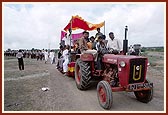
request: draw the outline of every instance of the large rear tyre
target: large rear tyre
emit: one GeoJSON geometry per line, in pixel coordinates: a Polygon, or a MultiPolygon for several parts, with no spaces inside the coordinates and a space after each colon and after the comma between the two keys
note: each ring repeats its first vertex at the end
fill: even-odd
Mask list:
{"type": "Polygon", "coordinates": [[[91,70],[89,62],[83,62],[80,58],[78,59],[77,60],[75,66],[75,80],[77,88],[81,90],[85,90],[89,88],[90,87],[91,79],[91,70]]]}
{"type": "Polygon", "coordinates": [[[107,81],[100,81],[97,86],[97,93],[99,104],[100,104],[102,108],[106,109],[110,109],[112,107],[113,99],[112,91],[111,87],[107,81]]]}
{"type": "MultiPolygon", "coordinates": [[[[153,97],[153,88],[152,88],[148,90],[136,91],[134,93],[138,101],[145,103],[147,103],[151,101],[153,97]]],[[[146,79],[146,83],[149,83],[148,79],[147,81],[146,79]]]]}

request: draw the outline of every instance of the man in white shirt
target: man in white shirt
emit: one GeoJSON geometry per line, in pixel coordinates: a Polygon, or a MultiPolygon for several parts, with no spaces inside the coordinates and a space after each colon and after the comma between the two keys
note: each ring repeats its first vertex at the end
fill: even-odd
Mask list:
{"type": "MultiPolygon", "coordinates": [[[[67,36],[67,33],[66,33],[64,38],[62,39],[65,43],[65,45],[69,45],[70,47],[70,36],[71,35],[67,36]]],[[[73,40],[71,40],[71,46],[73,46],[73,40]]]]}
{"type": "Polygon", "coordinates": [[[114,39],[115,37],[114,38],[114,34],[115,33],[111,32],[109,34],[110,39],[107,44],[107,48],[109,49],[113,49],[113,51],[120,53],[118,52],[122,51],[122,47],[121,43],[118,39],[114,39]]]}
{"type": "Polygon", "coordinates": [[[24,65],[23,58],[23,54],[21,50],[20,49],[16,55],[17,59],[18,57],[19,70],[24,70],[24,65]]]}
{"type": "Polygon", "coordinates": [[[68,51],[69,47],[67,44],[63,52],[63,56],[62,54],[64,60],[63,65],[63,71],[66,77],[68,71],[68,67],[69,59],[68,60],[69,54],[69,49],[68,51]]]}
{"type": "Polygon", "coordinates": [[[54,60],[55,52],[52,50],[51,50],[49,55],[51,64],[53,64],[54,60]]]}
{"type": "Polygon", "coordinates": [[[49,55],[47,49],[44,53],[45,63],[48,61],[48,57],[49,55]]]}

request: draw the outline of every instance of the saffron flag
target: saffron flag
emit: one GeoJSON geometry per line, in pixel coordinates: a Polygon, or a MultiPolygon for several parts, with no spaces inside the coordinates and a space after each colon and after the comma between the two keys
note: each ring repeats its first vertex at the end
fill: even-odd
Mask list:
{"type": "Polygon", "coordinates": [[[90,31],[93,30],[97,30],[95,29],[100,28],[105,25],[103,24],[106,22],[102,22],[98,24],[93,24],[83,20],[82,18],[77,15],[76,16],[72,16],[72,18],[68,24],[64,29],[66,31],[68,31],[72,26],[72,30],[81,29],[90,31]]]}
{"type": "MultiPolygon", "coordinates": [[[[76,34],[72,34],[72,40],[75,40],[81,37],[82,37],[83,33],[78,33],[76,34]]],[[[62,40],[65,36],[66,32],[62,31],[61,32],[61,38],[62,40]]]]}

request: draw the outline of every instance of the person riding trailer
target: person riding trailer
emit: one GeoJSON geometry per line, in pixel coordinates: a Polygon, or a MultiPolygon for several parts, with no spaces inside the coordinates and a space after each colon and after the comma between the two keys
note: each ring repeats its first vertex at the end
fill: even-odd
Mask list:
{"type": "Polygon", "coordinates": [[[108,51],[106,47],[106,45],[103,41],[103,36],[99,36],[98,39],[98,43],[96,45],[96,49],[98,53],[97,62],[97,69],[100,70],[102,69],[102,65],[101,67],[102,63],[102,59],[103,55],[108,53],[108,51]]]}
{"type": "Polygon", "coordinates": [[[88,53],[90,53],[94,55],[94,57],[96,57],[97,51],[93,49],[89,49],[88,45],[89,39],[89,32],[85,31],[84,30],[83,35],[78,41],[79,45],[79,47],[81,54],[88,53]]]}
{"type": "Polygon", "coordinates": [[[60,49],[61,47],[60,51],[61,55],[58,60],[57,69],[66,75],[67,75],[68,70],[69,56],[69,50],[70,46],[68,45],[63,46],[65,47],[61,46],[60,49]]]}
{"type": "Polygon", "coordinates": [[[79,45],[79,48],[82,54],[83,51],[88,49],[88,45],[87,44],[89,41],[89,32],[85,31],[84,30],[83,35],[78,41],[79,45]]]}
{"type": "Polygon", "coordinates": [[[99,36],[103,36],[103,33],[100,32],[100,28],[97,28],[97,32],[95,36],[96,41],[97,40],[99,36]]]}

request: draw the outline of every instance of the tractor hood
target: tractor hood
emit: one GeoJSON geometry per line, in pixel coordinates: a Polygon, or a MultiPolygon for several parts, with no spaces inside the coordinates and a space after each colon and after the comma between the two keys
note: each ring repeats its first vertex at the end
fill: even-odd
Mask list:
{"type": "Polygon", "coordinates": [[[127,62],[129,62],[129,60],[134,59],[143,59],[141,58],[146,59],[148,58],[140,56],[126,55],[119,55],[109,54],[105,54],[103,57],[103,62],[107,63],[116,64],[119,62],[117,61],[122,61],[120,60],[127,62]]]}

